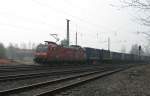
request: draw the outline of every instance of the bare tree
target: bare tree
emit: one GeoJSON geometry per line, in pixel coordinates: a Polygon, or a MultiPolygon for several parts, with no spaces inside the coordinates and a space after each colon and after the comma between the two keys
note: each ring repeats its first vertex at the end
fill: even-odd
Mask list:
{"type": "MultiPolygon", "coordinates": [[[[136,10],[136,14],[135,16],[136,20],[138,20],[140,24],[141,24],[148,27],[149,29],[150,25],[150,0],[119,0],[121,3],[121,8],[131,8],[136,10]]],[[[144,55],[150,55],[150,41],[148,38],[147,41],[148,39],[148,44],[145,46],[144,47],[145,51],[144,49],[145,52],[144,55]]],[[[150,31],[146,31],[148,32],[138,32],[146,35],[150,38],[150,31]]],[[[137,52],[133,52],[136,50],[133,50],[132,49],[135,49],[136,46],[134,45],[132,46],[131,52],[135,53],[137,52]]]]}
{"type": "Polygon", "coordinates": [[[6,56],[6,50],[3,44],[1,42],[0,45],[0,58],[5,58],[6,56]]]}
{"type": "Polygon", "coordinates": [[[122,53],[126,53],[126,47],[123,45],[122,44],[121,51],[122,53]]]}
{"type": "Polygon", "coordinates": [[[16,57],[16,48],[15,47],[11,42],[7,48],[7,57],[10,59],[15,59],[16,57]]]}
{"type": "Polygon", "coordinates": [[[67,41],[68,40],[64,39],[62,40],[61,41],[61,45],[66,47],[67,45],[67,41]]]}
{"type": "Polygon", "coordinates": [[[139,46],[137,44],[133,44],[135,45],[132,45],[130,52],[132,54],[139,55],[139,51],[140,51],[140,54],[143,55],[145,54],[143,48],[142,48],[139,50],[139,46]]]}
{"type": "Polygon", "coordinates": [[[120,0],[121,4],[122,7],[125,8],[123,7],[128,7],[136,9],[137,9],[139,10],[137,11],[142,13],[138,16],[137,20],[138,19],[143,22],[141,22],[141,23],[146,26],[150,26],[150,0],[120,0]]]}
{"type": "Polygon", "coordinates": [[[149,47],[150,44],[145,46],[145,51],[144,49],[145,53],[144,55],[149,56],[150,56],[150,45],[149,47]]]}
{"type": "Polygon", "coordinates": [[[32,43],[31,47],[32,45],[31,49],[32,47],[32,50],[35,50],[37,46],[35,43],[32,43]]]}

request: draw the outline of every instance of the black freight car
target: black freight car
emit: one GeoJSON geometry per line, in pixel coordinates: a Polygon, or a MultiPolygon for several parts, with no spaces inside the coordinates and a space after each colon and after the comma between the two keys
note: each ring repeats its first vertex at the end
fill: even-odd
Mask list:
{"type": "Polygon", "coordinates": [[[87,47],[83,48],[85,49],[86,59],[88,63],[93,63],[102,61],[102,51],[100,49],[96,49],[87,47]]]}
{"type": "Polygon", "coordinates": [[[123,61],[122,60],[122,53],[115,52],[111,52],[111,57],[113,62],[116,63],[123,61]]]}
{"type": "Polygon", "coordinates": [[[106,50],[102,49],[101,52],[102,62],[107,63],[112,61],[112,59],[111,54],[109,50],[106,50]]]}

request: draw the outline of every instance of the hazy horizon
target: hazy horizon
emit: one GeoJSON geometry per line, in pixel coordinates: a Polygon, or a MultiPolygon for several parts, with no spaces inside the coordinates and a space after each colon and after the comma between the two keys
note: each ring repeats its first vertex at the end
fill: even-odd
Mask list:
{"type": "Polygon", "coordinates": [[[61,41],[66,38],[66,19],[70,19],[70,43],[75,45],[75,32],[78,31],[78,44],[81,46],[91,47],[95,48],[106,49],[108,44],[107,41],[110,37],[111,45],[110,49],[114,51],[120,51],[122,46],[125,46],[127,51],[129,51],[132,45],[135,44],[145,46],[147,41],[144,35],[135,33],[138,31],[145,31],[149,29],[137,23],[136,19],[134,17],[138,12],[129,8],[117,10],[118,8],[110,6],[113,4],[119,4],[118,0],[104,0],[106,1],[98,0],[46,0],[42,1],[38,0],[24,0],[26,1],[18,0],[2,0],[0,3],[0,30],[1,34],[0,41],[7,46],[11,43],[20,44],[24,42],[26,44],[30,42],[35,44],[42,43],[46,40],[51,41],[55,41],[55,39],[49,35],[53,33],[57,34],[61,41]]]}

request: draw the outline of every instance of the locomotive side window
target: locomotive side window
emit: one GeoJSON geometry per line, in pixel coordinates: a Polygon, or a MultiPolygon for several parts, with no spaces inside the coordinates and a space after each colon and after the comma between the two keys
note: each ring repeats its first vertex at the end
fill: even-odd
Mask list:
{"type": "Polygon", "coordinates": [[[46,52],[48,50],[48,46],[46,45],[40,45],[38,46],[37,47],[36,52],[46,52]]]}

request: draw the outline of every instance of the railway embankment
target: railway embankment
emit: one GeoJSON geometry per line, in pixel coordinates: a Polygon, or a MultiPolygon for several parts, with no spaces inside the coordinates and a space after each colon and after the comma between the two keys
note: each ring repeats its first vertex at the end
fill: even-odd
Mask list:
{"type": "Polygon", "coordinates": [[[150,64],[144,64],[139,66],[133,67],[124,71],[101,78],[97,79],[85,84],[71,89],[64,92],[62,92],[56,95],[57,96],[150,96],[150,64]]]}

